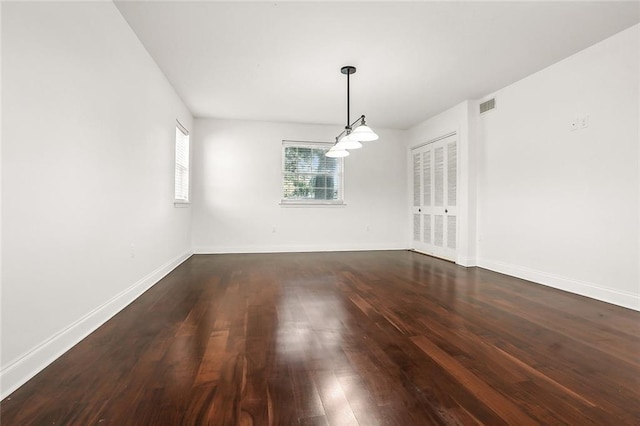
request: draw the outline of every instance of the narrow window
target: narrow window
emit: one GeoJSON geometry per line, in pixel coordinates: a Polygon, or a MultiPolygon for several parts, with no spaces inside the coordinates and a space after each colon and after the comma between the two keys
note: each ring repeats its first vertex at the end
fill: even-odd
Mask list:
{"type": "Polygon", "coordinates": [[[189,132],[178,122],[176,126],[175,159],[175,203],[189,203],[189,132]]]}
{"type": "Polygon", "coordinates": [[[343,159],[326,157],[325,153],[331,148],[332,144],[288,141],[283,141],[282,155],[283,161],[282,175],[283,179],[283,195],[282,204],[343,204],[343,159]]]}

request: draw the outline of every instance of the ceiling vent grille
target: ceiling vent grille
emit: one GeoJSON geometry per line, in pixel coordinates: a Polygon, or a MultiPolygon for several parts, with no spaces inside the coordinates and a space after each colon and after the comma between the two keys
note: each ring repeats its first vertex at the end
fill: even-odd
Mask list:
{"type": "Polygon", "coordinates": [[[480,113],[481,114],[485,113],[491,110],[495,109],[496,105],[495,98],[490,99],[484,102],[479,105],[480,113]]]}

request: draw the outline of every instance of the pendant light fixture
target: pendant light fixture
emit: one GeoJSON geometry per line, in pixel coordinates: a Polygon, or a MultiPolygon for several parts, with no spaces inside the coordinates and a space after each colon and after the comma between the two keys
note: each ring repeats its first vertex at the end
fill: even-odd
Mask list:
{"type": "Polygon", "coordinates": [[[350,124],[350,95],[349,76],[357,71],[354,66],[345,66],[341,68],[341,73],[347,75],[347,119],[345,129],[336,137],[336,141],[334,145],[325,155],[329,157],[345,157],[349,155],[349,150],[357,149],[362,147],[362,141],[372,141],[378,139],[378,135],[369,127],[366,124],[364,115],[360,116],[356,121],[350,124]]]}

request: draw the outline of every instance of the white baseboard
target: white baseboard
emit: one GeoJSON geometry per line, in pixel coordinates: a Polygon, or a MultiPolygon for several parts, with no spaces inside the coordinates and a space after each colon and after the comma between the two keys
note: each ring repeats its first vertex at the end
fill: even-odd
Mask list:
{"type": "Polygon", "coordinates": [[[591,283],[577,280],[552,274],[524,267],[486,259],[478,259],[477,266],[487,269],[558,289],[613,304],[633,310],[640,311],[640,294],[636,294],[604,287],[591,283]]]}
{"type": "Polygon", "coordinates": [[[192,252],[188,251],[171,260],[110,299],[26,353],[0,371],[0,399],[3,399],[25,383],[75,345],[123,309],[191,256],[192,252]]]}
{"type": "Polygon", "coordinates": [[[466,267],[473,267],[477,266],[477,263],[475,258],[469,257],[458,257],[456,260],[456,264],[466,267]]]}
{"type": "Polygon", "coordinates": [[[193,250],[195,254],[226,254],[259,253],[280,253],[303,252],[320,252],[343,251],[367,251],[390,250],[408,250],[406,244],[398,243],[396,244],[376,244],[338,245],[327,246],[309,245],[262,246],[224,247],[197,247],[193,250]]]}

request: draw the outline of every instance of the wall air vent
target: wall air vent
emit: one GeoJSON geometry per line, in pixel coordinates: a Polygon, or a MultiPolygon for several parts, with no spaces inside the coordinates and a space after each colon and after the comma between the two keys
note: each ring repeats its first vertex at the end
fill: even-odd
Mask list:
{"type": "Polygon", "coordinates": [[[494,109],[495,109],[496,105],[495,98],[490,99],[484,102],[479,105],[480,110],[480,114],[482,114],[494,109]]]}

